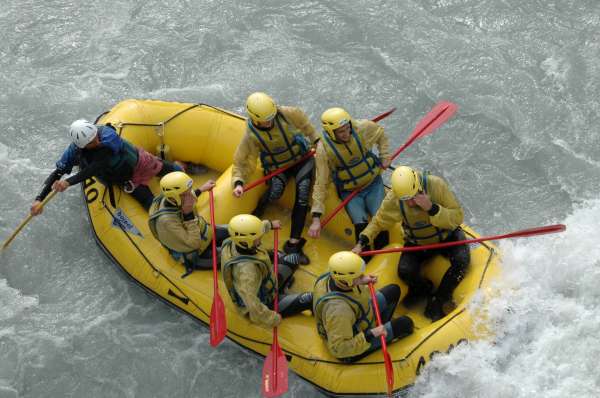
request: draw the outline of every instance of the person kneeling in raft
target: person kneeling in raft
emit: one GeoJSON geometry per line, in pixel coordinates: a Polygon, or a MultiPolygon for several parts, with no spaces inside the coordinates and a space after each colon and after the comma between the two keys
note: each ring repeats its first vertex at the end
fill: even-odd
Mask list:
{"type": "Polygon", "coordinates": [[[272,258],[275,253],[270,253],[262,246],[261,237],[273,228],[280,228],[281,224],[278,220],[270,221],[266,220],[262,221],[257,217],[249,214],[242,214],[233,217],[228,224],[230,238],[223,243],[221,253],[222,275],[229,294],[238,311],[244,315],[248,315],[251,322],[266,328],[271,328],[279,325],[283,317],[294,315],[312,307],[312,292],[285,295],[281,294],[293,281],[293,273],[298,267],[297,256],[281,253],[277,253],[279,260],[279,273],[275,279],[272,258]],[[279,286],[279,313],[272,310],[274,302],[274,296],[276,287],[279,286]]]}
{"type": "Polygon", "coordinates": [[[377,327],[373,303],[371,301],[368,283],[378,281],[375,275],[364,275],[365,263],[361,257],[349,251],[342,251],[332,255],[328,261],[329,272],[322,275],[316,281],[313,293],[313,312],[317,325],[318,333],[326,340],[328,348],[332,355],[344,362],[355,362],[381,347],[381,335],[385,336],[387,342],[410,335],[413,331],[413,321],[407,316],[391,319],[400,297],[400,286],[393,284],[388,285],[377,291],[376,298],[381,314],[383,325],[377,327]]]}
{"type": "Polygon", "coordinates": [[[149,213],[148,225],[153,235],[169,252],[176,261],[181,261],[185,265],[186,273],[181,277],[185,277],[195,270],[199,269],[208,270],[212,269],[212,247],[211,243],[213,238],[217,239],[216,244],[218,248],[228,236],[227,226],[220,225],[216,226],[216,237],[213,237],[212,229],[210,225],[202,216],[198,215],[196,208],[197,198],[201,193],[212,189],[216,183],[211,179],[196,190],[192,189],[193,179],[183,172],[177,171],[168,174],[161,178],[160,183],[161,194],[153,200],[149,213]]]}
{"type": "MultiPolygon", "coordinates": [[[[465,240],[464,232],[460,228],[464,215],[462,207],[443,179],[426,173],[420,173],[407,166],[399,166],[393,173],[391,179],[392,191],[388,193],[380,208],[365,230],[360,234],[359,242],[352,251],[359,253],[380,231],[389,229],[397,222],[401,222],[404,234],[405,247],[412,247],[437,243],[465,240]]],[[[470,261],[470,250],[468,244],[441,249],[425,250],[401,253],[398,268],[398,275],[410,288],[402,303],[407,307],[411,307],[423,297],[429,298],[424,315],[435,321],[445,317],[444,304],[451,304],[453,291],[464,277],[470,261]],[[449,259],[451,266],[445,273],[437,290],[433,294],[433,282],[421,276],[421,268],[426,261],[437,254],[441,254],[449,259]]]]}

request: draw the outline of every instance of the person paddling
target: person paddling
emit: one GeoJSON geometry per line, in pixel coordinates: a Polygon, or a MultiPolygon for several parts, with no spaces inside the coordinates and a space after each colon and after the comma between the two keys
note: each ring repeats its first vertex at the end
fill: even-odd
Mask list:
{"type": "MultiPolygon", "coordinates": [[[[410,247],[435,243],[461,241],[465,239],[464,233],[460,228],[464,215],[462,207],[443,179],[426,173],[420,173],[407,166],[399,166],[391,176],[392,190],[386,197],[380,209],[359,237],[359,242],[352,251],[360,253],[380,231],[390,229],[396,222],[401,222],[404,233],[405,246],[410,247]]],[[[435,321],[445,316],[444,304],[451,302],[453,291],[463,278],[470,261],[469,245],[464,244],[443,249],[406,252],[401,255],[398,267],[398,276],[409,285],[409,291],[403,302],[408,308],[424,297],[428,298],[425,315],[435,321]],[[441,254],[449,259],[451,265],[444,275],[438,288],[434,293],[433,282],[421,276],[421,268],[426,261],[437,254],[441,254]]]]}
{"type": "Polygon", "coordinates": [[[42,212],[40,204],[51,191],[63,192],[69,187],[95,176],[105,184],[116,184],[123,188],[125,192],[129,193],[147,210],[151,207],[153,195],[146,183],[154,176],[162,176],[172,171],[183,170],[181,165],[162,160],[140,148],[136,147],[119,136],[111,125],[96,125],[84,119],[73,121],[70,127],[69,134],[72,142],[64,152],[56,164],[56,168],[45,181],[42,190],[36,197],[30,208],[31,214],[35,216],[42,212]],[[76,174],[61,180],[62,176],[70,173],[75,165],[79,165],[80,169],[76,174]]]}
{"type": "MultiPolygon", "coordinates": [[[[270,96],[261,92],[255,92],[247,98],[246,107],[249,118],[244,136],[234,155],[232,174],[233,195],[239,198],[244,194],[244,185],[256,168],[256,161],[259,156],[265,174],[282,167],[298,162],[318,139],[315,129],[306,115],[299,107],[277,106],[270,96]]],[[[282,173],[275,176],[268,182],[269,187],[266,193],[260,199],[254,214],[260,217],[268,204],[280,199],[290,178],[294,176],[296,189],[294,206],[292,210],[290,239],[284,244],[284,253],[299,255],[300,264],[306,265],[310,261],[302,249],[306,242],[302,235],[306,217],[308,213],[310,192],[313,179],[314,161],[313,157],[309,157],[282,173]]]]}
{"type": "Polygon", "coordinates": [[[329,271],[318,278],[313,289],[313,312],[317,325],[317,330],[320,336],[325,339],[328,349],[333,356],[344,362],[355,362],[381,347],[380,336],[384,335],[386,342],[409,336],[413,331],[413,322],[409,316],[403,316],[391,319],[400,297],[400,287],[394,284],[390,284],[377,291],[375,296],[381,312],[382,326],[376,326],[374,310],[367,284],[377,282],[377,277],[373,275],[365,275],[365,262],[361,257],[351,251],[342,251],[332,255],[328,262],[329,271]]]}
{"type": "Polygon", "coordinates": [[[222,276],[232,301],[239,312],[244,315],[248,315],[251,322],[265,328],[272,328],[280,324],[282,317],[291,316],[312,307],[312,293],[279,295],[279,313],[274,311],[274,295],[278,280],[279,292],[284,293],[286,288],[293,282],[293,273],[298,266],[289,261],[298,257],[279,253],[269,253],[262,245],[262,236],[273,228],[280,228],[279,220],[268,221],[249,214],[243,214],[232,217],[228,225],[230,238],[223,243],[221,254],[222,276]],[[279,255],[279,276],[275,278],[271,256],[279,255]]]}
{"type": "Polygon", "coordinates": [[[196,208],[197,198],[201,193],[212,189],[215,185],[214,180],[210,180],[194,191],[192,178],[184,172],[176,171],[168,174],[161,178],[160,183],[161,194],[155,198],[149,212],[149,227],[154,237],[166,248],[175,260],[183,262],[186,269],[185,277],[195,270],[212,270],[212,239],[216,239],[217,248],[221,246],[222,242],[229,236],[227,226],[216,225],[216,236],[213,236],[211,225],[202,217],[198,214],[196,208]]]}

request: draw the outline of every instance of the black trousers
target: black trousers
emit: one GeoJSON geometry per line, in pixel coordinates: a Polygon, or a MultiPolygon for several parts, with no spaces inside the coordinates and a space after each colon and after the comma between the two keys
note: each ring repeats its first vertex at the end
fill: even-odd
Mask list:
{"type": "Polygon", "coordinates": [[[290,238],[298,239],[301,237],[309,207],[310,193],[314,176],[315,158],[311,157],[301,163],[272,178],[269,183],[269,188],[261,198],[254,212],[256,216],[261,217],[268,204],[281,198],[285,190],[285,188],[290,177],[295,177],[296,191],[294,206],[292,210],[290,238]]]}
{"type": "MultiPolygon", "coordinates": [[[[460,245],[442,249],[427,250],[402,253],[398,267],[398,275],[409,287],[414,292],[423,292],[427,289],[429,285],[425,279],[421,276],[421,268],[425,261],[438,254],[446,257],[450,260],[451,265],[443,277],[439,287],[435,294],[441,300],[446,301],[450,299],[453,292],[456,287],[464,277],[470,261],[470,250],[468,245],[460,245]]],[[[465,238],[464,232],[458,228],[449,234],[444,242],[452,242],[466,239],[465,238]]],[[[404,247],[413,247],[419,245],[408,243],[404,247]]]]}
{"type": "MultiPolygon", "coordinates": [[[[148,212],[152,204],[154,197],[151,191],[147,185],[140,185],[135,188],[131,194],[148,212]]],[[[179,166],[174,163],[167,161],[163,160],[163,165],[157,176],[161,177],[171,172],[176,171],[183,171],[179,166]]]]}

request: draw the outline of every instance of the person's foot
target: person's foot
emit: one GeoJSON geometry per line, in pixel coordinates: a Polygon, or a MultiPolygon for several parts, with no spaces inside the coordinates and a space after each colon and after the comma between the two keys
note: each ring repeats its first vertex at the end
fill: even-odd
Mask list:
{"type": "Polygon", "coordinates": [[[298,242],[293,243],[289,240],[284,244],[283,250],[286,254],[290,255],[294,254],[298,256],[297,263],[301,265],[306,265],[310,263],[310,260],[302,250],[307,240],[301,237],[298,242]]]}
{"type": "Polygon", "coordinates": [[[415,306],[420,302],[430,295],[433,289],[433,283],[427,279],[426,280],[421,288],[413,288],[409,287],[409,290],[407,294],[404,298],[402,304],[407,308],[411,308],[415,306]]]}
{"type": "Polygon", "coordinates": [[[446,316],[446,314],[443,309],[444,305],[444,300],[440,299],[437,296],[433,295],[428,299],[427,307],[426,307],[424,315],[429,318],[434,322],[446,316]]]}

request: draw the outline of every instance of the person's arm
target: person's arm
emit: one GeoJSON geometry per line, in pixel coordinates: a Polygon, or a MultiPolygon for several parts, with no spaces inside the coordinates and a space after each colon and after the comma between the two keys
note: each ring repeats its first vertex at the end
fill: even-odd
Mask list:
{"type": "Polygon", "coordinates": [[[234,267],[233,274],[233,281],[236,290],[246,307],[251,321],[256,324],[266,328],[271,328],[278,325],[281,321],[281,316],[277,313],[273,311],[260,301],[258,294],[262,280],[261,274],[257,266],[252,263],[241,263],[234,267]]]}
{"type": "Polygon", "coordinates": [[[390,145],[387,137],[383,128],[376,123],[368,120],[363,120],[362,123],[364,123],[364,135],[367,148],[372,148],[373,146],[377,146],[378,156],[380,160],[384,166],[388,165],[391,161],[390,145]]]}
{"type": "Polygon", "coordinates": [[[324,304],[322,315],[323,323],[327,336],[327,345],[331,353],[337,358],[345,358],[360,355],[370,348],[370,344],[367,340],[364,332],[360,332],[354,335],[353,326],[355,319],[355,315],[351,308],[345,303],[340,300],[331,300],[324,304]]]}
{"type": "Polygon", "coordinates": [[[279,109],[285,118],[306,136],[307,136],[313,145],[319,138],[317,133],[314,127],[307,116],[304,111],[297,107],[281,106],[279,109]]]}
{"type": "Polygon", "coordinates": [[[253,173],[256,168],[257,160],[259,153],[259,148],[250,135],[252,133],[246,132],[234,155],[232,173],[232,189],[235,189],[239,185],[243,185],[247,182],[247,178],[253,173]]]}
{"type": "Polygon", "coordinates": [[[369,245],[382,230],[389,230],[396,222],[401,221],[399,217],[400,213],[399,208],[399,203],[394,193],[391,190],[386,196],[376,214],[371,220],[366,228],[360,233],[359,242],[363,247],[369,245]]]}
{"type": "Polygon", "coordinates": [[[312,200],[313,202],[311,210],[313,217],[317,214],[322,215],[325,211],[325,203],[327,196],[327,190],[331,179],[331,175],[328,157],[322,141],[318,142],[315,159],[316,165],[316,172],[315,183],[313,189],[312,200]]]}
{"type": "Polygon", "coordinates": [[[431,224],[442,229],[453,230],[460,226],[464,219],[464,212],[460,204],[444,180],[439,177],[429,175],[428,179],[430,195],[432,206],[428,212],[431,224]]]}
{"type": "Polygon", "coordinates": [[[163,215],[158,220],[157,227],[161,241],[164,240],[163,244],[175,250],[183,252],[188,252],[199,249],[202,241],[201,236],[201,231],[195,214],[193,212],[185,215],[182,223],[177,215],[163,215]]]}

